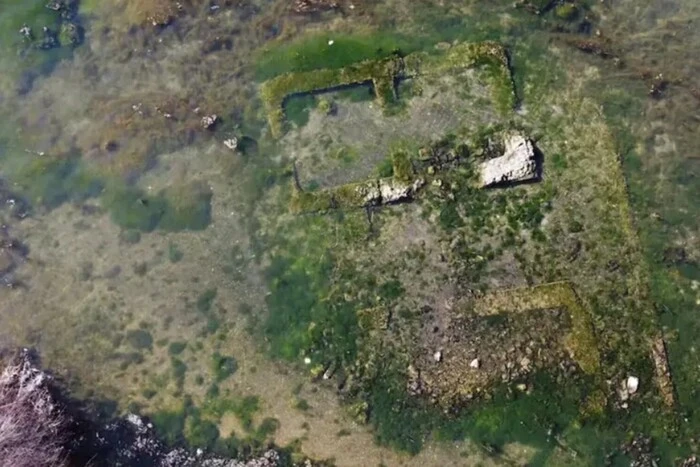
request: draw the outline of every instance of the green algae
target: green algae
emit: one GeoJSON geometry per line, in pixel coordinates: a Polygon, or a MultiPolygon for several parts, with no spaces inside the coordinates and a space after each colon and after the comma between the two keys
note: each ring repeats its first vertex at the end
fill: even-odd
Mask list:
{"type": "Polygon", "coordinates": [[[267,115],[271,133],[275,137],[280,137],[283,131],[286,102],[295,96],[329,91],[338,88],[372,84],[377,103],[388,115],[396,110],[397,94],[396,83],[398,79],[420,76],[440,76],[449,72],[462,71],[469,68],[477,67],[486,69],[486,78],[493,90],[493,97],[499,111],[506,114],[514,110],[516,99],[508,54],[504,46],[496,42],[482,42],[478,43],[461,43],[450,48],[444,53],[430,55],[423,53],[415,53],[404,56],[397,54],[382,59],[368,60],[350,64],[341,68],[320,68],[312,71],[290,72],[276,76],[262,83],[260,93],[267,115]]]}
{"type": "Polygon", "coordinates": [[[558,18],[562,20],[569,21],[574,21],[578,17],[579,13],[578,9],[576,5],[572,3],[565,3],[557,5],[554,9],[554,15],[558,18]]]}
{"type": "Polygon", "coordinates": [[[179,355],[184,351],[187,346],[188,345],[184,342],[173,342],[169,344],[168,349],[168,354],[171,356],[175,356],[179,355]]]}
{"type": "Polygon", "coordinates": [[[325,34],[302,38],[291,43],[270,44],[260,51],[256,64],[256,77],[260,80],[265,80],[284,73],[295,72],[305,72],[323,68],[328,69],[339,69],[354,63],[369,60],[383,59],[400,51],[409,52],[416,49],[416,41],[409,38],[398,35],[380,33],[363,35],[344,35],[340,34],[331,36],[325,34]]]}
{"type": "Polygon", "coordinates": [[[66,202],[72,201],[77,202],[99,195],[103,188],[103,184],[98,178],[94,177],[80,161],[77,156],[52,157],[47,155],[28,155],[15,167],[10,167],[9,177],[16,185],[19,192],[34,205],[50,209],[55,208],[66,202]]]}
{"type": "Polygon", "coordinates": [[[137,230],[147,232],[153,231],[157,227],[167,208],[167,203],[162,197],[146,195],[144,191],[134,187],[118,187],[116,188],[108,189],[102,198],[102,204],[109,212],[113,222],[123,228],[137,230]]]}
{"type": "Polygon", "coordinates": [[[212,356],[210,365],[214,378],[215,382],[219,383],[235,374],[238,369],[238,362],[234,357],[221,355],[220,353],[216,352],[212,356]]]}
{"type": "Polygon", "coordinates": [[[211,222],[211,202],[212,194],[210,188],[204,184],[196,182],[182,185],[172,185],[164,190],[159,194],[166,202],[166,208],[158,223],[158,228],[165,231],[202,230],[208,227],[211,222]]]}
{"type": "Polygon", "coordinates": [[[109,212],[114,223],[124,228],[148,232],[158,229],[167,231],[200,230],[204,229],[211,223],[211,193],[208,188],[198,183],[181,186],[171,186],[155,195],[147,194],[141,189],[117,183],[106,189],[102,199],[102,204],[109,212]]]}
{"type": "Polygon", "coordinates": [[[133,347],[138,350],[152,350],[153,344],[153,338],[150,332],[140,329],[128,331],[126,335],[126,341],[133,347]]]}

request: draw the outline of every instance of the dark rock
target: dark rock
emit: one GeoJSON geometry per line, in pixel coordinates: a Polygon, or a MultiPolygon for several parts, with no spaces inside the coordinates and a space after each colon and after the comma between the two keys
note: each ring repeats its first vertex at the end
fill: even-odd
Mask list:
{"type": "MultiPolygon", "coordinates": [[[[35,354],[23,348],[0,373],[0,423],[4,428],[11,427],[16,433],[2,432],[4,436],[0,443],[4,464],[19,467],[30,467],[47,465],[62,465],[62,460],[68,458],[70,465],[107,465],[115,467],[151,466],[160,467],[276,467],[282,463],[280,453],[272,447],[253,459],[241,460],[211,456],[199,449],[194,453],[182,448],[172,449],[157,437],[151,423],[134,414],[129,414],[123,418],[114,419],[105,424],[90,418],[86,409],[63,395],[56,380],[48,373],[40,369],[35,354]]],[[[309,462],[302,465],[314,465],[309,462]]]]}

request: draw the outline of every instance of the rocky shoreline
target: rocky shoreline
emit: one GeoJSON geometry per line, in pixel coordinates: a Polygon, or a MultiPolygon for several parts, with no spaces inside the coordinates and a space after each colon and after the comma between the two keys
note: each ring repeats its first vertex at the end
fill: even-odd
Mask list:
{"type": "Polygon", "coordinates": [[[300,463],[291,462],[288,452],[269,445],[259,452],[245,458],[230,458],[217,456],[200,449],[194,451],[181,447],[168,446],[159,438],[150,422],[136,414],[130,414],[102,423],[79,402],[68,397],[58,381],[49,373],[39,367],[37,355],[31,349],[22,349],[2,359],[5,363],[0,379],[0,466],[25,467],[55,467],[64,465],[156,466],[161,467],[275,467],[284,465],[319,466],[306,458],[300,463]]]}

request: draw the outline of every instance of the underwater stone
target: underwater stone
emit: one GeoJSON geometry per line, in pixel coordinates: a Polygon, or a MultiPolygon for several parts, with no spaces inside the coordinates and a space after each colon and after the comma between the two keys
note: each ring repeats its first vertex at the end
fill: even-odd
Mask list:
{"type": "Polygon", "coordinates": [[[519,134],[512,134],[504,138],[505,151],[503,156],[497,157],[486,161],[481,164],[481,183],[483,187],[506,183],[516,183],[534,180],[537,178],[537,166],[533,144],[530,140],[519,134]]]}

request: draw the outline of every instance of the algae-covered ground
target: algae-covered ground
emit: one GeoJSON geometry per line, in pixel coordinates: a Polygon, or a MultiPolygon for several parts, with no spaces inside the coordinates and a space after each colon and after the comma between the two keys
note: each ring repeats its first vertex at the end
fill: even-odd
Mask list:
{"type": "Polygon", "coordinates": [[[329,2],[244,1],[214,2],[125,1],[63,2],[57,11],[35,2],[7,2],[0,13],[2,61],[0,139],[0,280],[0,345],[33,346],[76,393],[105,414],[133,411],[149,416],[168,442],[245,455],[272,442],[339,465],[623,465],[677,465],[697,450],[698,310],[697,140],[698,67],[687,44],[699,44],[697,7],[691,2],[539,2],[431,1],[329,2]],[[514,131],[529,137],[537,147],[541,176],[532,184],[480,188],[478,164],[500,153],[501,137],[514,131]],[[414,199],[384,207],[358,201],[356,189],[369,183],[418,183],[414,199]],[[63,33],[50,49],[40,40],[43,26],[63,33]],[[36,37],[18,33],[26,25],[36,37]]]}

